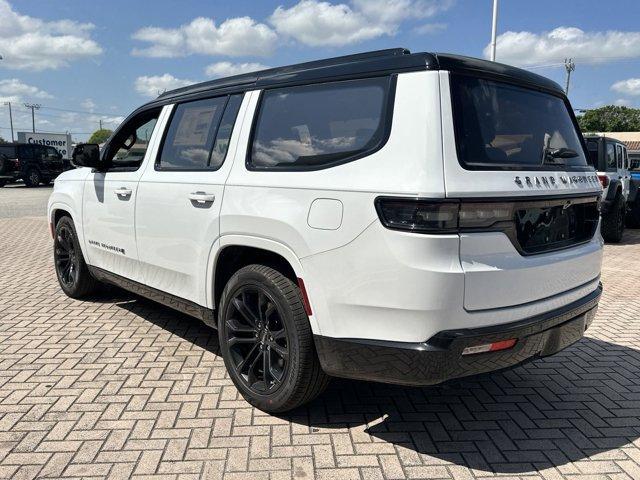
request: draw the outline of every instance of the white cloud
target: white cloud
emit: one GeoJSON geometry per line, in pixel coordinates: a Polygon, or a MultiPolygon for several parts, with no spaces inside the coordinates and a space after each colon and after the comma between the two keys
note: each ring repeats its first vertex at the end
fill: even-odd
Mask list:
{"type": "Polygon", "coordinates": [[[50,94],[34,86],[28,85],[16,78],[0,80],[0,102],[19,102],[32,99],[46,99],[53,98],[50,94]]]}
{"type": "Polygon", "coordinates": [[[145,48],[136,48],[131,52],[135,55],[153,57],[180,57],[192,54],[239,56],[253,55],[264,56],[273,52],[278,35],[267,25],[259,23],[249,17],[242,17],[227,19],[218,26],[212,18],[197,17],[189,23],[176,28],[144,27],[133,34],[134,39],[151,44],[145,48]]]}
{"type": "Polygon", "coordinates": [[[627,99],[621,98],[614,101],[614,105],[619,106],[630,106],[631,104],[631,102],[627,99]]]}
{"type": "Polygon", "coordinates": [[[251,72],[268,69],[268,66],[258,63],[233,63],[225,61],[209,64],[205,69],[205,75],[214,78],[231,76],[251,72]]]}
{"type": "Polygon", "coordinates": [[[80,23],[70,20],[47,21],[17,13],[6,0],[0,0],[0,53],[3,57],[0,65],[8,68],[36,70],[55,69],[68,65],[72,61],[96,56],[102,53],[102,49],[95,41],[90,38],[90,33],[94,26],[89,23],[80,23]]]}
{"type": "Polygon", "coordinates": [[[193,84],[196,82],[186,79],[179,79],[170,74],[166,73],[162,75],[152,76],[140,76],[135,81],[135,88],[138,93],[144,96],[151,97],[156,97],[163,92],[193,84]]]}
{"type": "Polygon", "coordinates": [[[88,98],[81,102],[81,107],[87,110],[92,111],[95,109],[96,105],[94,101],[90,98],[88,98]]]}
{"type": "Polygon", "coordinates": [[[350,4],[343,3],[333,4],[326,1],[310,0],[303,0],[288,9],[279,5],[270,17],[270,21],[281,35],[292,38],[306,45],[313,46],[340,46],[356,43],[386,35],[394,35],[403,21],[412,18],[424,18],[431,17],[453,6],[453,0],[352,0],[350,4]]]}
{"type": "Polygon", "coordinates": [[[424,35],[435,34],[440,33],[446,30],[448,26],[446,23],[427,23],[414,28],[413,32],[420,35],[424,35]]]}
{"type": "Polygon", "coordinates": [[[624,95],[635,96],[640,96],[640,78],[630,78],[628,79],[616,82],[611,86],[611,90],[619,93],[624,95]]]}
{"type": "MultiPolygon", "coordinates": [[[[640,32],[607,31],[603,32],[586,32],[578,28],[561,26],[551,31],[538,34],[526,31],[515,32],[509,31],[497,36],[497,60],[501,62],[527,66],[555,62],[561,62],[564,58],[571,57],[585,63],[599,63],[622,58],[640,58],[640,32]]],[[[489,58],[491,46],[487,45],[484,50],[485,57],[489,58]]]]}

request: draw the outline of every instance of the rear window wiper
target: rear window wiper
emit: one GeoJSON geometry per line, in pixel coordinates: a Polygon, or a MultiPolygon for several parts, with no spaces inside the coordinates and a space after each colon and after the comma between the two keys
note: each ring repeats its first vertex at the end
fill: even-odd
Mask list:
{"type": "Polygon", "coordinates": [[[575,150],[568,148],[561,147],[563,148],[544,148],[544,163],[560,164],[565,163],[558,160],[578,157],[579,155],[575,150]]]}

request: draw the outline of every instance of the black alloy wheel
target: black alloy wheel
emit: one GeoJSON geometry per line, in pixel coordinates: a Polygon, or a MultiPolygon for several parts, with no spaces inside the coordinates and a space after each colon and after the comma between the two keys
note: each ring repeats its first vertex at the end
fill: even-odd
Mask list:
{"type": "Polygon", "coordinates": [[[329,382],[329,378],[322,370],[316,351],[310,322],[306,313],[300,289],[294,279],[269,266],[257,264],[251,264],[237,270],[226,283],[220,298],[218,316],[218,332],[221,353],[230,378],[243,397],[253,406],[270,413],[282,413],[293,409],[310,401],[322,392],[329,382]]]}
{"type": "Polygon", "coordinates": [[[78,278],[79,262],[79,258],[77,254],[75,238],[75,233],[68,224],[64,224],[57,229],[54,248],[54,257],[56,269],[61,285],[70,289],[74,287],[78,278]]]}
{"type": "Polygon", "coordinates": [[[271,394],[281,387],[289,364],[289,342],[285,324],[275,301],[265,289],[258,285],[249,285],[241,288],[235,292],[228,309],[226,323],[226,339],[232,364],[236,374],[250,390],[260,395],[271,394]]]}
{"type": "Polygon", "coordinates": [[[42,178],[40,172],[35,168],[30,168],[27,173],[26,177],[24,180],[25,185],[28,187],[37,187],[40,183],[42,178]]]}
{"type": "Polygon", "coordinates": [[[65,215],[58,220],[56,224],[54,238],[54,261],[56,273],[60,286],[67,296],[78,299],[86,297],[96,292],[100,285],[98,281],[91,275],[86,264],[82,253],[73,221],[70,217],[65,215]]]}

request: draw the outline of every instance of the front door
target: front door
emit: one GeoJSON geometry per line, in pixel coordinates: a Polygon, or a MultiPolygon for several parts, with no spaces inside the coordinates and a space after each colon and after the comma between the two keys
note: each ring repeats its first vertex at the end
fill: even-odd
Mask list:
{"type": "Polygon", "coordinates": [[[231,95],[187,102],[174,105],[165,136],[154,164],[147,165],[139,184],[136,202],[136,235],[141,268],[147,285],[156,289],[206,306],[207,262],[220,233],[219,218],[225,182],[231,166],[239,132],[233,129],[242,101],[242,95],[231,95]]]}
{"type": "Polygon", "coordinates": [[[108,168],[102,172],[93,171],[86,179],[83,197],[83,223],[87,264],[139,282],[143,282],[138,265],[138,253],[135,238],[135,204],[139,179],[142,173],[142,167],[145,157],[152,154],[156,140],[154,130],[160,111],[156,109],[141,114],[131,119],[119,129],[112,139],[104,148],[102,154],[108,168]]]}

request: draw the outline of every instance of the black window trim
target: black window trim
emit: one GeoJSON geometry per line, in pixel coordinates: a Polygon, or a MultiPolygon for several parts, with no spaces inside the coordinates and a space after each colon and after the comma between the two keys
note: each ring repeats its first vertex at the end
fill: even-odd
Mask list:
{"type": "Polygon", "coordinates": [[[456,156],[459,164],[464,170],[473,171],[560,171],[573,172],[596,171],[589,163],[589,155],[585,140],[581,132],[577,119],[571,106],[566,96],[555,91],[515,80],[507,77],[503,77],[487,72],[476,72],[472,73],[462,72],[449,72],[449,86],[454,135],[456,156]],[[452,82],[455,77],[463,77],[478,78],[498,83],[502,83],[519,88],[549,95],[554,96],[562,100],[566,107],[570,118],[575,129],[586,160],[586,165],[582,166],[558,165],[528,165],[524,166],[515,164],[506,165],[490,164],[492,165],[468,164],[463,161],[460,151],[460,141],[459,122],[456,121],[457,114],[456,107],[456,103],[453,98],[453,87],[452,82]]]}
{"type": "Polygon", "coordinates": [[[173,106],[170,116],[166,123],[161,141],[154,162],[154,170],[166,172],[213,172],[221,169],[225,164],[229,148],[227,150],[221,163],[215,168],[209,167],[217,138],[218,132],[231,97],[235,95],[240,95],[240,105],[234,121],[229,139],[230,143],[235,128],[238,121],[239,112],[246,92],[232,92],[234,93],[219,94],[176,102],[173,106]],[[224,97],[225,99],[223,107],[213,135],[213,143],[208,153],[207,166],[205,167],[184,168],[180,167],[164,167],[160,165],[162,153],[170,127],[179,106],[185,104],[201,101],[215,99],[224,97]]]}
{"type": "Polygon", "coordinates": [[[382,75],[373,75],[360,78],[340,79],[321,82],[312,82],[293,85],[282,85],[261,89],[252,121],[245,159],[246,170],[258,172],[304,172],[324,170],[348,163],[369,156],[383,148],[386,144],[390,136],[393,119],[397,81],[397,74],[386,74],[382,75]],[[268,166],[257,166],[252,164],[251,159],[257,124],[263,104],[263,96],[266,91],[288,89],[307,86],[318,86],[349,82],[355,82],[373,78],[384,78],[388,80],[383,102],[384,106],[382,114],[383,129],[382,136],[378,144],[370,148],[340,159],[320,165],[311,165],[295,167],[291,166],[280,167],[268,166]]]}

